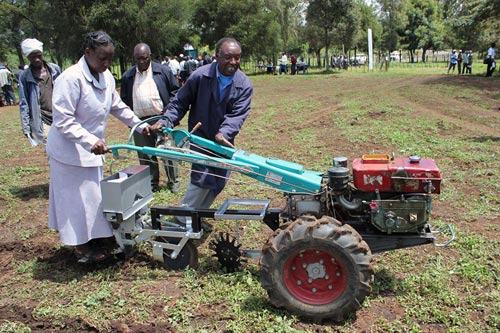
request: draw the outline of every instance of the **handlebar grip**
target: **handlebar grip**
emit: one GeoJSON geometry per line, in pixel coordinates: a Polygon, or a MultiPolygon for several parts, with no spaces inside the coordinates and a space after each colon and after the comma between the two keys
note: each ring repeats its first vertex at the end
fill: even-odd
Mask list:
{"type": "Polygon", "coordinates": [[[193,128],[190,132],[191,135],[193,133],[202,126],[202,123],[200,122],[198,122],[193,128]]]}

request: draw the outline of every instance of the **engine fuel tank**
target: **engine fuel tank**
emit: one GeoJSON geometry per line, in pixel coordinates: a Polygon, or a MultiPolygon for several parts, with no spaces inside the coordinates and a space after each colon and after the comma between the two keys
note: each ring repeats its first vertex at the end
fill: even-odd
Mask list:
{"type": "Polygon", "coordinates": [[[434,160],[422,158],[415,156],[391,159],[389,155],[383,154],[376,154],[372,155],[364,155],[360,158],[355,158],[352,164],[354,185],[357,189],[364,192],[372,192],[376,190],[383,192],[414,193],[440,193],[440,186],[442,177],[438,168],[434,160]]]}

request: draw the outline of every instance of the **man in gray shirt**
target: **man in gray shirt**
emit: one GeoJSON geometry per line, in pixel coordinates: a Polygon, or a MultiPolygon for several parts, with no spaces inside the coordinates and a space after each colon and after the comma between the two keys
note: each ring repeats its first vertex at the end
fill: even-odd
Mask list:
{"type": "Polygon", "coordinates": [[[21,73],[19,79],[19,89],[20,111],[22,130],[23,134],[29,138],[32,145],[45,144],[48,131],[52,122],[52,93],[54,81],[62,71],[58,65],[44,61],[43,56],[43,43],[35,39],[26,39],[20,44],[23,52],[30,62],[30,66],[21,73]]]}

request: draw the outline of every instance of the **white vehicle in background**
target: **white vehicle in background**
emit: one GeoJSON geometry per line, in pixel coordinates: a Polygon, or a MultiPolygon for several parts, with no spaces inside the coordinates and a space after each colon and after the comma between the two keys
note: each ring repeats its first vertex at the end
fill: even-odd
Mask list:
{"type": "Polygon", "coordinates": [[[400,53],[396,51],[394,51],[390,53],[390,60],[393,61],[399,61],[400,59],[400,53]]]}
{"type": "Polygon", "coordinates": [[[352,66],[353,65],[365,65],[367,62],[367,57],[366,55],[362,53],[359,53],[349,59],[352,66]]]}

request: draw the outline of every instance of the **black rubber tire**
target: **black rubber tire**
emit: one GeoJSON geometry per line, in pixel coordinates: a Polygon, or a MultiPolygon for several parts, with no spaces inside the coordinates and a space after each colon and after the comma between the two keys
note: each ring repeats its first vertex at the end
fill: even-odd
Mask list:
{"type": "Polygon", "coordinates": [[[170,255],[171,250],[163,250],[163,267],[168,270],[184,270],[189,268],[194,269],[198,269],[198,251],[196,247],[191,240],[188,240],[178,255],[176,259],[172,259],[170,255]]]}
{"type": "Polygon", "coordinates": [[[291,223],[283,230],[279,229],[275,231],[263,248],[260,260],[262,287],[266,290],[273,305],[287,310],[299,316],[317,321],[327,319],[337,321],[343,321],[351,313],[359,309],[366,296],[371,292],[371,285],[373,281],[374,272],[371,265],[372,255],[368,245],[351,225],[342,225],[339,221],[327,216],[317,219],[311,216],[304,216],[291,223]]]}

